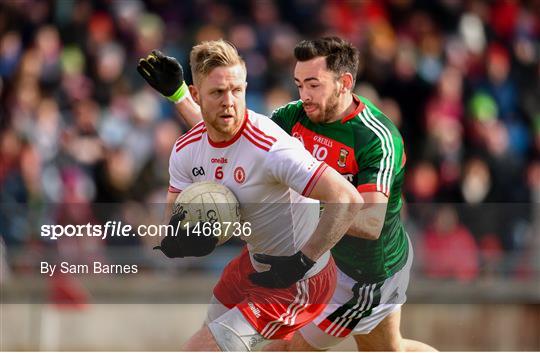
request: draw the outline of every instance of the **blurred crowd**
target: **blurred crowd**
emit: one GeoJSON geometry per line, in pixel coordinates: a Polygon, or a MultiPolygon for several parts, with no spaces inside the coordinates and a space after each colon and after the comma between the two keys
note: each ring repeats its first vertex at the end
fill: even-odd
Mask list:
{"type": "MultiPolygon", "coordinates": [[[[30,250],[40,246],[38,220],[50,219],[52,223],[84,223],[117,216],[133,223],[155,222],[168,184],[168,158],[175,139],[187,128],[179,120],[172,104],[152,90],[136,73],[137,60],[156,48],[180,60],[189,83],[188,54],[193,45],[203,40],[225,38],[233,42],[248,64],[248,106],[255,111],[268,114],[277,107],[298,97],[292,76],[295,61],[292,54],[295,44],[302,39],[331,34],[346,38],[360,49],[361,59],[356,92],[372,100],[401,129],[407,150],[407,171],[403,194],[408,203],[404,214],[419,255],[420,272],[429,277],[471,280],[483,275],[529,276],[539,270],[540,244],[540,76],[540,0],[422,0],[351,1],[291,0],[286,1],[134,0],[76,0],[72,1],[8,0],[0,3],[0,234],[7,248],[23,245],[30,250]],[[107,207],[118,205],[114,212],[107,207]]],[[[138,246],[142,239],[134,238],[127,243],[138,246]]]]}

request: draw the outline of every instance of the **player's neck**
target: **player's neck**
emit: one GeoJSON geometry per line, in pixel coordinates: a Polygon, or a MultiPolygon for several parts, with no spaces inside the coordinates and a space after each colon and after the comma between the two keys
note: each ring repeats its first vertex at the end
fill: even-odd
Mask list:
{"type": "Polygon", "coordinates": [[[357,107],[357,103],[354,101],[352,93],[349,93],[344,95],[338,104],[337,111],[336,109],[337,114],[334,119],[330,122],[339,121],[341,120],[352,113],[357,107]]]}
{"type": "Polygon", "coordinates": [[[212,141],[218,143],[222,143],[227,142],[233,139],[241,128],[241,124],[237,127],[234,132],[230,133],[223,133],[218,131],[213,128],[207,128],[207,131],[208,135],[212,141]]]}

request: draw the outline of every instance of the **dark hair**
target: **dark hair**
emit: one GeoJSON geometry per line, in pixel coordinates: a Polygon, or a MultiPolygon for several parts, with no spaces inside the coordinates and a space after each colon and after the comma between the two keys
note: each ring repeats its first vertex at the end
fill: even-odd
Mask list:
{"type": "Polygon", "coordinates": [[[324,37],[319,39],[309,40],[304,40],[297,44],[294,50],[295,59],[301,62],[310,60],[319,57],[325,57],[328,70],[340,75],[348,72],[352,74],[354,81],[356,78],[359,60],[359,54],[357,49],[350,43],[338,37],[324,37]]]}

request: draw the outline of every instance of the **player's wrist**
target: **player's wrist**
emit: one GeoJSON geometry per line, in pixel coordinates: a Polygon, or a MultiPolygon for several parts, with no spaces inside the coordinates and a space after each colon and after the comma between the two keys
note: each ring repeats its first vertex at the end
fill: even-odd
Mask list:
{"type": "Polygon", "coordinates": [[[168,100],[176,104],[179,103],[189,96],[190,96],[189,90],[187,85],[185,81],[177,88],[177,90],[171,95],[166,97],[168,100]]]}
{"type": "Polygon", "coordinates": [[[313,246],[309,246],[309,244],[306,244],[301,250],[297,252],[297,254],[301,254],[303,260],[305,258],[307,263],[312,263],[314,264],[322,254],[321,254],[319,249],[313,248],[313,246]]]}
{"type": "Polygon", "coordinates": [[[306,272],[314,266],[316,262],[314,261],[309,257],[301,251],[299,251],[294,255],[298,256],[298,260],[301,265],[305,270],[306,268],[306,272]]]}

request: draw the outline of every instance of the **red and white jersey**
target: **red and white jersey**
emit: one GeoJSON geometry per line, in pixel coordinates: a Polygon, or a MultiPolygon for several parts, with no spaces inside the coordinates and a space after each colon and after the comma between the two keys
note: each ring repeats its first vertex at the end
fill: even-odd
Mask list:
{"type": "MultiPolygon", "coordinates": [[[[251,111],[246,111],[246,116],[243,124],[238,132],[230,141],[217,143],[211,140],[207,133],[205,125],[202,121],[177,140],[171,154],[169,166],[170,181],[169,192],[180,192],[192,183],[209,180],[223,184],[233,191],[241,206],[242,219],[251,223],[252,235],[242,238],[247,242],[250,255],[257,253],[279,256],[293,255],[303,247],[317,226],[319,217],[318,201],[307,198],[327,166],[313,157],[298,140],[290,136],[269,118],[251,111]]],[[[305,277],[310,277],[322,269],[328,260],[330,252],[326,252],[305,277]]],[[[255,262],[251,256],[253,267],[258,271],[268,270],[268,266],[255,262]]]]}

